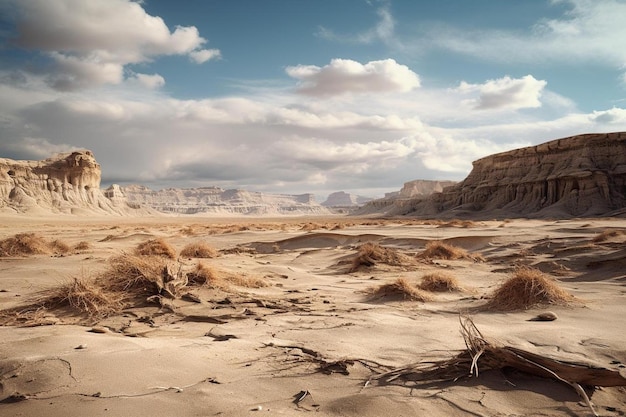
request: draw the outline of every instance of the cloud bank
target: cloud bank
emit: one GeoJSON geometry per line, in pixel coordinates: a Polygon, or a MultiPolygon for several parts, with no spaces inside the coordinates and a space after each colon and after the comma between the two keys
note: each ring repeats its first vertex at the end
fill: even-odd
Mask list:
{"type": "MultiPolygon", "coordinates": [[[[616,106],[587,112],[580,111],[572,100],[549,89],[551,81],[524,71],[522,78],[503,74],[481,80],[454,82],[436,86],[401,59],[357,60],[342,58],[287,66],[268,87],[244,89],[221,97],[182,99],[167,93],[167,80],[148,64],[161,56],[180,55],[184,64],[204,63],[221,58],[220,50],[205,48],[207,42],[194,26],[169,28],[160,17],[147,15],[141,3],[122,0],[6,0],[14,10],[16,30],[13,42],[21,47],[40,52],[47,63],[36,70],[0,70],[0,156],[16,159],[42,159],[53,153],[84,148],[92,150],[103,167],[103,183],[141,183],[155,188],[168,187],[218,186],[273,192],[326,194],[341,190],[376,196],[401,187],[404,182],[416,179],[463,179],[472,168],[472,161],[490,154],[584,132],[626,130],[626,110],[616,106]]],[[[529,37],[544,37],[569,40],[589,33],[593,17],[583,10],[606,13],[604,6],[619,10],[622,4],[608,1],[601,6],[580,1],[568,19],[540,22],[529,37]]],[[[461,41],[470,51],[488,53],[486,46],[473,41],[486,40],[497,46],[503,41],[476,32],[456,39],[453,33],[442,33],[439,43],[449,49],[461,41]]],[[[380,25],[359,33],[363,40],[381,39],[394,40],[396,23],[388,6],[379,11],[380,25]]]]}
{"type": "Polygon", "coordinates": [[[331,96],[349,93],[374,93],[397,92],[408,92],[420,86],[419,76],[404,65],[399,64],[393,59],[374,61],[363,64],[349,59],[333,59],[329,64],[323,67],[312,65],[302,65],[287,67],[286,71],[289,76],[300,81],[297,91],[301,94],[315,96],[331,96]]]}
{"type": "Polygon", "coordinates": [[[207,41],[200,36],[196,27],[176,26],[172,32],[160,17],[149,16],[139,3],[128,0],[10,0],[9,5],[13,8],[17,35],[12,42],[23,48],[40,51],[50,59],[55,70],[48,74],[47,83],[57,90],[67,91],[107,84],[119,84],[125,80],[124,71],[127,65],[148,62],[161,55],[188,55],[193,62],[202,63],[220,56],[219,49],[201,49],[207,41]]]}

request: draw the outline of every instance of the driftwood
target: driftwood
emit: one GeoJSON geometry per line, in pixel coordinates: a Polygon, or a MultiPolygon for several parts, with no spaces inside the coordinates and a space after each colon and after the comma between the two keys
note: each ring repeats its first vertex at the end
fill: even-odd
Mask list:
{"type": "Polygon", "coordinates": [[[507,368],[513,368],[531,375],[554,379],[569,385],[583,398],[593,412],[589,398],[581,386],[626,386],[626,377],[618,371],[596,367],[587,364],[561,361],[549,358],[517,348],[508,346],[501,346],[485,339],[469,317],[461,317],[461,328],[467,349],[451,359],[434,361],[425,361],[401,367],[372,377],[366,384],[376,380],[380,385],[396,383],[407,384],[413,383],[417,385],[445,381],[454,381],[466,377],[478,377],[479,371],[496,370],[507,368]]]}

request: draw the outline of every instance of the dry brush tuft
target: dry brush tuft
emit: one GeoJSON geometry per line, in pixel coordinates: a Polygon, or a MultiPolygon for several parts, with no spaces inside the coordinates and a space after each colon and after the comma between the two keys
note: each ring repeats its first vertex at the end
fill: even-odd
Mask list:
{"type": "Polygon", "coordinates": [[[0,240],[0,257],[21,256],[43,254],[64,254],[70,251],[71,247],[64,242],[59,240],[50,241],[39,235],[34,233],[20,233],[8,238],[0,240]]]}
{"type": "Polygon", "coordinates": [[[409,257],[400,253],[396,250],[391,248],[386,248],[376,243],[368,242],[358,246],[358,251],[355,258],[354,258],[349,272],[354,272],[362,268],[372,267],[378,263],[381,263],[393,266],[405,266],[413,264],[413,260],[409,257]]]}
{"type": "Polygon", "coordinates": [[[218,256],[218,252],[211,246],[205,242],[199,241],[201,242],[194,242],[187,245],[181,250],[180,255],[184,257],[193,258],[214,258],[218,256]]]}
{"type": "Polygon", "coordinates": [[[462,291],[462,288],[456,278],[452,275],[446,272],[434,272],[423,276],[419,285],[419,288],[426,291],[435,292],[447,292],[462,291]]]}
{"type": "Polygon", "coordinates": [[[514,272],[513,276],[503,283],[500,287],[495,290],[490,299],[483,307],[483,309],[490,310],[505,311],[524,310],[543,305],[566,305],[576,301],[576,298],[560,287],[556,281],[539,270],[527,267],[520,267],[514,272]]]}
{"type": "Polygon", "coordinates": [[[106,317],[121,311],[124,306],[124,297],[122,293],[110,291],[100,286],[97,282],[83,278],[74,277],[72,280],[57,287],[41,292],[34,303],[47,309],[68,307],[79,312],[83,313],[92,318],[99,317],[106,317]]]}
{"type": "Polygon", "coordinates": [[[432,300],[432,297],[427,293],[410,284],[405,278],[398,278],[396,281],[376,287],[372,287],[365,290],[365,292],[369,297],[370,300],[376,300],[385,299],[398,300],[419,301],[424,302],[432,300]]]}
{"type": "Polygon", "coordinates": [[[158,238],[149,240],[138,245],[135,250],[135,255],[148,256],[159,256],[171,259],[176,259],[176,252],[173,247],[162,238],[158,238]]]}
{"type": "Polygon", "coordinates": [[[616,230],[606,230],[597,235],[593,238],[592,237],[592,242],[597,243],[603,242],[612,238],[618,237],[626,234],[626,230],[618,229],[616,230]]]}
{"type": "Polygon", "coordinates": [[[484,258],[480,255],[469,254],[465,249],[439,241],[432,241],[427,243],[424,251],[417,255],[417,259],[423,259],[427,260],[434,259],[440,259],[451,260],[466,259],[478,262],[484,261],[484,258]]]}

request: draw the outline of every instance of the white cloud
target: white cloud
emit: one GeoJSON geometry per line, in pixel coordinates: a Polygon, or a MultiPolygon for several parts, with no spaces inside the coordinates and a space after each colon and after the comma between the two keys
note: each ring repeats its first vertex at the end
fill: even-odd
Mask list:
{"type": "Polygon", "coordinates": [[[324,168],[331,166],[343,166],[357,163],[369,165],[384,164],[391,160],[401,159],[413,153],[415,144],[411,138],[403,138],[396,140],[361,143],[357,142],[335,143],[327,139],[291,137],[276,143],[274,148],[278,154],[299,161],[324,168]]]}
{"type": "Polygon", "coordinates": [[[328,65],[321,67],[310,65],[287,66],[286,71],[289,76],[300,81],[297,91],[302,94],[319,97],[340,95],[348,93],[370,93],[407,92],[420,86],[419,76],[404,65],[399,64],[393,59],[374,61],[363,64],[349,59],[333,59],[328,65]]]}
{"type": "Polygon", "coordinates": [[[338,34],[334,31],[328,28],[322,26],[318,28],[316,35],[327,40],[353,43],[370,44],[378,40],[388,44],[396,42],[394,33],[395,27],[395,21],[390,10],[388,4],[376,10],[379,20],[373,27],[357,34],[338,34]]]}
{"type": "Polygon", "coordinates": [[[151,74],[134,73],[129,79],[137,83],[146,88],[151,89],[159,89],[165,85],[165,79],[161,75],[157,74],[151,74]]]}
{"type": "Polygon", "coordinates": [[[208,61],[212,59],[219,59],[221,56],[221,51],[217,49],[202,49],[200,50],[189,52],[189,56],[192,61],[196,63],[201,64],[208,61]]]}
{"type": "Polygon", "coordinates": [[[54,144],[45,138],[25,137],[18,143],[12,143],[8,144],[7,148],[19,155],[24,155],[24,158],[34,158],[42,160],[60,153],[71,152],[81,148],[63,143],[61,144],[54,144]]]}
{"type": "Polygon", "coordinates": [[[200,49],[206,40],[199,35],[197,28],[177,26],[172,33],[161,18],[148,15],[138,2],[130,0],[8,0],[13,8],[18,33],[15,42],[22,47],[46,52],[56,64],[56,70],[49,78],[51,85],[58,89],[69,90],[104,84],[120,84],[123,80],[124,67],[129,64],[147,62],[161,55],[189,55],[192,60],[200,63],[218,55],[220,51],[200,49]]]}
{"type": "Polygon", "coordinates": [[[535,79],[531,74],[518,79],[514,79],[507,76],[499,79],[489,80],[482,84],[472,84],[462,81],[456,91],[463,93],[478,93],[478,97],[467,101],[476,109],[508,109],[535,108],[541,106],[540,98],[547,81],[535,79]]]}
{"type": "MultiPolygon", "coordinates": [[[[123,85],[59,94],[30,74],[26,77],[0,72],[0,156],[11,158],[42,159],[56,152],[80,148],[93,150],[103,170],[103,184],[137,182],[153,187],[186,187],[215,185],[223,187],[289,193],[347,191],[358,190],[362,195],[400,189],[403,182],[415,179],[463,179],[470,171],[472,161],[493,153],[580,133],[626,130],[626,109],[618,108],[581,113],[565,98],[554,94],[539,111],[509,112],[505,118],[500,111],[469,112],[459,103],[470,95],[476,105],[485,93],[494,93],[503,107],[526,102],[510,91],[526,91],[512,86],[534,84],[523,79],[500,79],[474,85],[466,84],[466,90],[427,88],[400,94],[383,94],[370,101],[354,95],[309,100],[280,87],[261,89],[254,94],[202,100],[179,100],[159,91],[137,87],[141,79],[152,85],[160,84],[159,75],[128,73],[123,85]]],[[[542,101],[550,92],[542,90],[542,101]]]]}
{"type": "Polygon", "coordinates": [[[434,48],[441,47],[460,53],[489,60],[509,63],[518,62],[571,62],[576,63],[592,61],[619,67],[626,63],[626,26],[623,21],[626,14],[626,2],[619,0],[592,1],[588,0],[561,0],[552,2],[567,5],[571,8],[558,19],[541,20],[526,31],[515,31],[479,29],[462,31],[449,27],[438,26],[423,42],[416,42],[420,48],[434,48]]]}
{"type": "Polygon", "coordinates": [[[609,124],[607,125],[618,124],[626,124],[626,109],[619,108],[613,107],[612,109],[604,111],[595,111],[589,116],[592,121],[596,123],[609,124]]]}

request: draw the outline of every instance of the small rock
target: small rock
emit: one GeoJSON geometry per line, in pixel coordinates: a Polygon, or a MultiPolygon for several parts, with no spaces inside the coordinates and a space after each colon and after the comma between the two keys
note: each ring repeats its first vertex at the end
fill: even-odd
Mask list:
{"type": "Polygon", "coordinates": [[[109,331],[107,328],[103,327],[92,327],[88,332],[101,334],[108,333],[109,331]]]}
{"type": "Polygon", "coordinates": [[[87,345],[85,344],[81,344],[79,345],[73,349],[79,350],[86,349],[87,347],[87,345]]]}
{"type": "Polygon", "coordinates": [[[548,311],[541,313],[529,320],[530,321],[553,321],[557,319],[559,317],[553,312],[548,311]]]}

